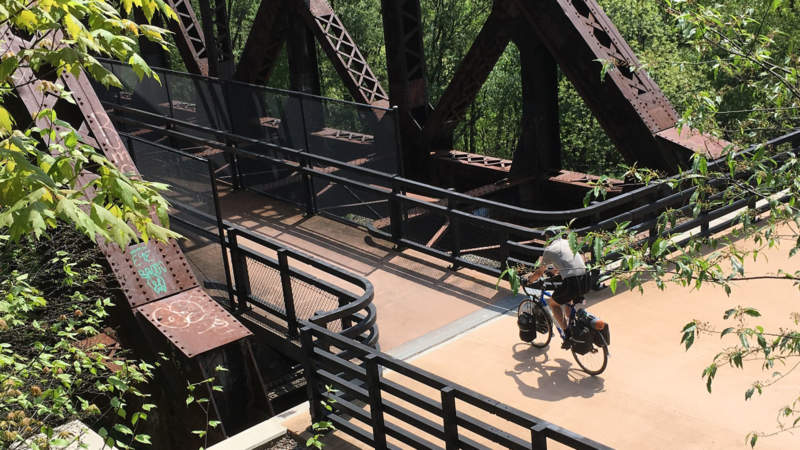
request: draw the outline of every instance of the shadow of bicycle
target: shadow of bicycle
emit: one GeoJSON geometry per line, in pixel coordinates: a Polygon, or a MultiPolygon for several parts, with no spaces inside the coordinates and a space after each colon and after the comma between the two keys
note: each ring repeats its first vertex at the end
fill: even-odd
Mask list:
{"type": "Polygon", "coordinates": [[[521,394],[527,397],[547,401],[556,401],[571,397],[577,397],[590,398],[595,394],[604,390],[604,378],[597,376],[589,376],[578,367],[576,363],[562,358],[551,359],[548,352],[552,346],[541,349],[536,348],[528,344],[520,342],[515,344],[512,348],[514,360],[519,361],[512,370],[506,370],[505,374],[510,377],[516,382],[521,394]],[[533,377],[538,374],[538,378],[533,377]]]}

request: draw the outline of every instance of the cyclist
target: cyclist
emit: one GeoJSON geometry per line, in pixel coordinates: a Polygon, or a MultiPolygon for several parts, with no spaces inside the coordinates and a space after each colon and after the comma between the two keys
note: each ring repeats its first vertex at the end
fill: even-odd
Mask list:
{"type": "Polygon", "coordinates": [[[562,348],[566,349],[570,347],[569,331],[567,327],[566,315],[568,310],[564,310],[562,306],[567,304],[588,292],[590,285],[584,259],[581,255],[573,252],[567,240],[559,237],[551,242],[544,250],[539,267],[527,277],[527,281],[531,283],[539,279],[546,271],[554,276],[561,275],[562,283],[555,289],[552,295],[548,300],[553,315],[566,335],[566,338],[562,344],[562,348]]]}

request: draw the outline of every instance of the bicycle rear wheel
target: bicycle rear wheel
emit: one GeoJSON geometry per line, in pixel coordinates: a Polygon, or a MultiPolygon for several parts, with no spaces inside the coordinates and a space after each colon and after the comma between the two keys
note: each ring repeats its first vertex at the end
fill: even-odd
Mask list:
{"type": "Polygon", "coordinates": [[[592,344],[592,350],[584,354],[576,353],[574,349],[571,350],[574,358],[581,368],[589,375],[598,375],[606,369],[608,360],[608,347],[604,342],[601,346],[592,344]]]}
{"type": "Polygon", "coordinates": [[[550,317],[541,305],[531,300],[525,300],[519,305],[518,312],[518,316],[524,313],[532,315],[534,319],[534,324],[536,331],[534,339],[529,342],[532,346],[539,348],[545,348],[550,342],[553,335],[552,319],[550,317]]]}

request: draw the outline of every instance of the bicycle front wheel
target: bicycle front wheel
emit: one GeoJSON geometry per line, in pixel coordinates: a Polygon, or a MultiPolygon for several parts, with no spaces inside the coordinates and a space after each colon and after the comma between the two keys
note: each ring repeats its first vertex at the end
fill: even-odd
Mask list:
{"type": "Polygon", "coordinates": [[[608,347],[604,342],[602,346],[594,345],[593,343],[591,351],[584,354],[576,353],[574,349],[572,351],[573,357],[582,369],[588,374],[593,376],[598,375],[606,369],[608,360],[608,347]]]}

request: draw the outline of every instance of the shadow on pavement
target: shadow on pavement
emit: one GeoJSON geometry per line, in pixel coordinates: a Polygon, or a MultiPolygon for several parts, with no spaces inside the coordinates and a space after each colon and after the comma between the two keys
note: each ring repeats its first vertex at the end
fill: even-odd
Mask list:
{"type": "Polygon", "coordinates": [[[521,393],[527,397],[547,401],[556,401],[571,397],[591,398],[595,393],[604,391],[604,378],[597,376],[590,376],[583,372],[574,362],[561,358],[551,359],[547,352],[549,347],[538,349],[526,343],[519,342],[513,345],[512,349],[514,359],[518,362],[512,370],[506,370],[505,374],[510,377],[516,382],[521,393]],[[539,375],[533,384],[533,374],[539,375]]]}

